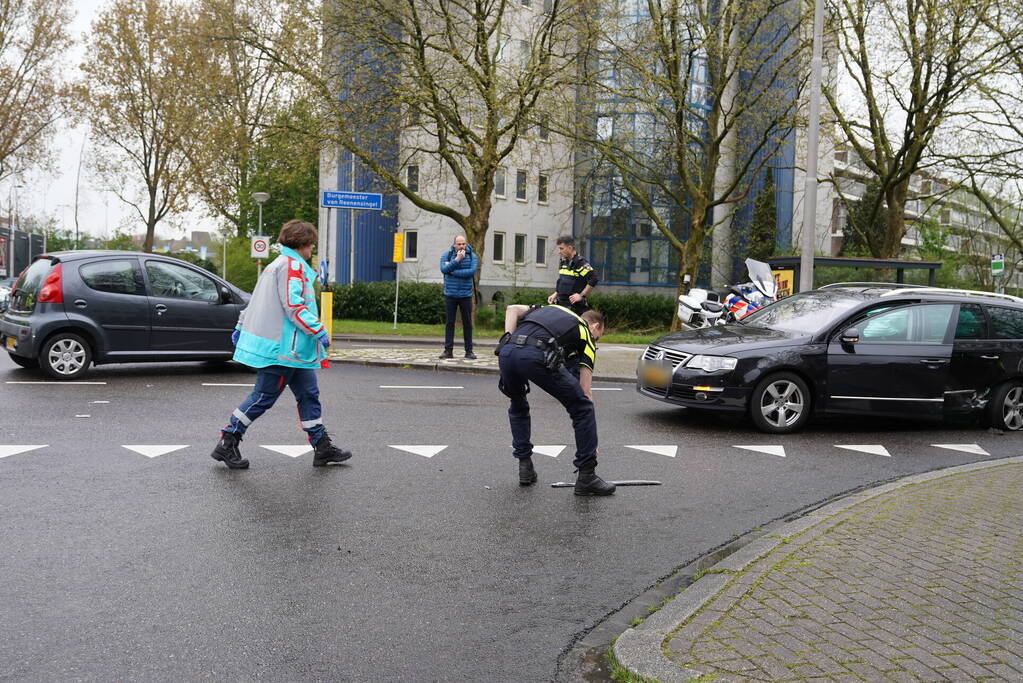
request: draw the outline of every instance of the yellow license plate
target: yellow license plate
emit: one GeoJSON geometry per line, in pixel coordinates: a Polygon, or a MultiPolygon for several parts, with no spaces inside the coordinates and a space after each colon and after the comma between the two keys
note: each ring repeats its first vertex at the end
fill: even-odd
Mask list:
{"type": "Polygon", "coordinates": [[[641,379],[643,384],[647,386],[658,387],[667,387],[670,383],[672,374],[670,368],[664,365],[654,364],[648,364],[643,367],[641,371],[641,379]]]}
{"type": "Polygon", "coordinates": [[[14,337],[6,337],[5,345],[7,349],[11,350],[15,350],[16,340],[14,337]]]}

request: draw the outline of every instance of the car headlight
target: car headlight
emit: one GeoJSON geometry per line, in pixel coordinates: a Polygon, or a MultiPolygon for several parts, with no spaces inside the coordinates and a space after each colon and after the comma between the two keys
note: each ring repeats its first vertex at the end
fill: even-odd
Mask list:
{"type": "Polygon", "coordinates": [[[720,370],[731,370],[735,368],[737,364],[737,359],[732,357],[715,356],[707,355],[694,355],[685,366],[691,368],[699,368],[706,372],[712,372],[720,370]]]}

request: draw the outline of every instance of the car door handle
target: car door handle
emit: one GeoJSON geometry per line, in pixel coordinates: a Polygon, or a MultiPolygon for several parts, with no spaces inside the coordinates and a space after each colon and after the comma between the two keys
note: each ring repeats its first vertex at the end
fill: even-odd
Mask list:
{"type": "Polygon", "coordinates": [[[926,365],[944,365],[949,363],[949,359],[923,359],[919,362],[926,365]]]}
{"type": "Polygon", "coordinates": [[[162,315],[165,311],[166,313],[167,308],[164,304],[158,304],[154,307],[157,315],[162,315]]]}
{"type": "Polygon", "coordinates": [[[997,360],[1001,357],[998,355],[982,355],[981,358],[985,360],[997,360]]]}
{"type": "Polygon", "coordinates": [[[87,307],[87,301],[79,298],[79,299],[74,300],[74,305],[79,308],[83,309],[87,307]]]}

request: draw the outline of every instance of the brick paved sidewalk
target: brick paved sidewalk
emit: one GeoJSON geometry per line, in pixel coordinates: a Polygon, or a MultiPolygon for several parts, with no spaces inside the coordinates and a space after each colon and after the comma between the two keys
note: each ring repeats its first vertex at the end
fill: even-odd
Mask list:
{"type": "Polygon", "coordinates": [[[725,559],[663,609],[623,635],[615,645],[615,655],[635,673],[663,680],[684,680],[703,675],[705,680],[753,680],[780,681],[1023,680],[1023,457],[996,463],[980,463],[915,477],[843,500],[790,524],[725,559]]]}

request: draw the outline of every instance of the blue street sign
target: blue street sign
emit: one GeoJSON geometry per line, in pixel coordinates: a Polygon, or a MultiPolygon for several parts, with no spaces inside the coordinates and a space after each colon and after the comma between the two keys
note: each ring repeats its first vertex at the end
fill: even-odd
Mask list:
{"type": "Polygon", "coordinates": [[[382,193],[371,193],[340,191],[321,191],[321,208],[328,208],[382,210],[382,193]]]}

